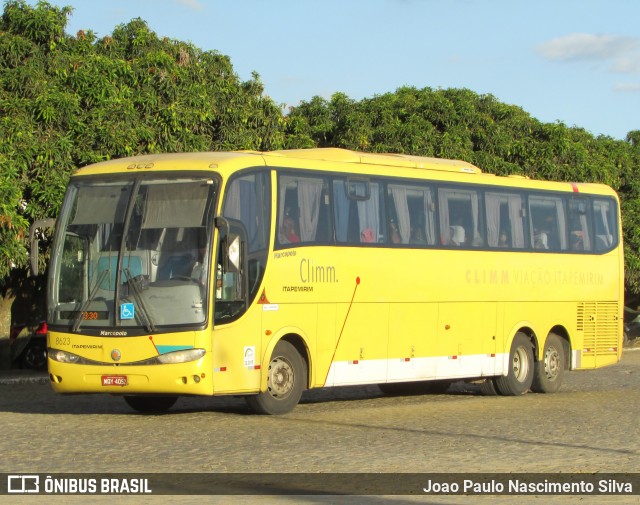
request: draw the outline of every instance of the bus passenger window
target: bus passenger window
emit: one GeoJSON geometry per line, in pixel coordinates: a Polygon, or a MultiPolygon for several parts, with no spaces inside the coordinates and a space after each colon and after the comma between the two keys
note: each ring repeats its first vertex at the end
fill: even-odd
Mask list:
{"type": "Polygon", "coordinates": [[[325,180],[321,178],[315,178],[304,176],[297,176],[281,175],[279,179],[277,233],[279,243],[283,245],[302,243],[317,242],[320,233],[326,235],[326,207],[328,202],[325,180]],[[325,218],[320,224],[321,217],[325,218]]]}
{"type": "Polygon", "coordinates": [[[589,206],[589,201],[585,199],[573,199],[569,201],[569,219],[570,225],[569,242],[569,246],[572,251],[588,251],[592,250],[590,214],[587,210],[589,206]]]}
{"type": "Polygon", "coordinates": [[[518,194],[486,191],[485,196],[485,200],[487,231],[487,245],[490,247],[523,249],[525,244],[524,224],[522,202],[522,196],[518,194]]]}
{"type": "Polygon", "coordinates": [[[381,197],[381,184],[364,180],[353,180],[335,179],[333,183],[333,196],[335,231],[336,241],[340,243],[377,243],[383,240],[381,213],[382,206],[380,201],[381,197]]]}
{"type": "Polygon", "coordinates": [[[483,236],[478,192],[474,190],[468,190],[453,188],[442,188],[438,192],[439,218],[442,244],[452,246],[483,247],[485,242],[483,236]]]}
{"type": "Polygon", "coordinates": [[[387,207],[391,216],[388,229],[389,236],[387,241],[393,244],[399,243],[413,245],[435,245],[435,205],[431,188],[423,186],[389,184],[388,189],[387,207]]]}
{"type": "Polygon", "coordinates": [[[563,199],[558,197],[529,196],[529,209],[531,233],[531,242],[534,249],[567,250],[567,244],[566,219],[563,199]]]}
{"type": "Polygon", "coordinates": [[[605,251],[610,249],[617,241],[614,209],[615,209],[613,202],[606,200],[594,200],[593,204],[593,208],[595,240],[595,249],[598,251],[605,251]]]}

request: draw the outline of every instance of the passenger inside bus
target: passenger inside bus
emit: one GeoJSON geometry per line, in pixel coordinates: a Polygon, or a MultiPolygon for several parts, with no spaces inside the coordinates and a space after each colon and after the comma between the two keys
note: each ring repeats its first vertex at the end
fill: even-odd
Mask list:
{"type": "Polygon", "coordinates": [[[571,249],[575,251],[581,251],[585,250],[584,239],[584,234],[582,230],[573,230],[571,233],[571,249]]]}
{"type": "Polygon", "coordinates": [[[397,244],[401,243],[401,239],[397,224],[393,218],[392,219],[391,217],[389,226],[390,230],[390,238],[392,243],[397,244]]]}
{"type": "Polygon", "coordinates": [[[296,243],[300,242],[300,238],[296,231],[295,221],[290,217],[285,217],[283,221],[283,229],[286,240],[291,243],[296,243]]]}
{"type": "Polygon", "coordinates": [[[366,228],[361,231],[360,241],[363,243],[373,243],[375,240],[375,234],[372,228],[366,228]]]}
{"type": "Polygon", "coordinates": [[[507,231],[503,230],[500,233],[499,238],[498,247],[504,248],[509,247],[509,242],[508,235],[507,231]]]}
{"type": "Polygon", "coordinates": [[[282,222],[282,229],[280,233],[280,238],[282,243],[300,243],[300,237],[298,233],[296,223],[293,217],[292,210],[288,207],[285,211],[285,215],[282,222]]]}
{"type": "Polygon", "coordinates": [[[465,230],[462,226],[458,225],[450,226],[451,234],[451,239],[450,244],[456,246],[460,246],[464,245],[466,235],[465,230]]]}
{"type": "Polygon", "coordinates": [[[204,267],[206,259],[207,252],[207,248],[206,243],[202,237],[199,240],[197,258],[192,268],[190,277],[195,281],[202,285],[206,284],[205,283],[206,277],[206,273],[204,267]]]}
{"type": "Polygon", "coordinates": [[[534,236],[534,248],[537,249],[547,249],[549,248],[548,243],[548,237],[547,233],[543,231],[539,231],[539,233],[536,229],[534,236]]]}
{"type": "Polygon", "coordinates": [[[411,237],[409,243],[415,245],[423,245],[427,244],[427,241],[424,228],[422,226],[418,226],[411,229],[411,237]]]}

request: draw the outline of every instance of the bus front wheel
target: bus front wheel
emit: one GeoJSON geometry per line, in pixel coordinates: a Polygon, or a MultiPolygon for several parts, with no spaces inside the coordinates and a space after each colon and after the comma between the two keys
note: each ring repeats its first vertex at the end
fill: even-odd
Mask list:
{"type": "Polygon", "coordinates": [[[296,406],[300,399],[306,383],[307,375],[306,363],[294,346],[286,341],[279,341],[275,348],[268,367],[267,384],[267,390],[258,394],[245,397],[249,407],[260,414],[277,415],[289,412],[296,406]]]}
{"type": "Polygon", "coordinates": [[[533,381],[534,367],[534,361],[531,341],[524,333],[518,332],[515,336],[512,344],[509,357],[508,374],[497,378],[495,384],[500,394],[507,396],[516,396],[524,394],[530,389],[533,381]]]}
{"type": "Polygon", "coordinates": [[[532,387],[532,391],[540,393],[555,393],[561,385],[565,367],[565,352],[562,339],[556,334],[551,333],[546,340],[543,352],[542,360],[535,363],[534,370],[534,375],[532,387]]]}

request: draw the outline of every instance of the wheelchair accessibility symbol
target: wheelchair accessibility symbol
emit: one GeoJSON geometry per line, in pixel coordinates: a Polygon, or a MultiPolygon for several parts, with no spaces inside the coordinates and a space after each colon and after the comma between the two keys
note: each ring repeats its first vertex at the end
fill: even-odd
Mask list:
{"type": "Polygon", "coordinates": [[[134,319],[134,315],[135,311],[133,303],[123,303],[122,305],[121,303],[120,318],[122,320],[127,320],[134,319]]]}

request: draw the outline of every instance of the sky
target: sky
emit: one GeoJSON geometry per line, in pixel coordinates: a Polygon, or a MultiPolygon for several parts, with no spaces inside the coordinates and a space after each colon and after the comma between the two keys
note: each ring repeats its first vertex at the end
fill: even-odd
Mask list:
{"type": "Polygon", "coordinates": [[[518,106],[542,122],[558,122],[587,129],[592,134],[624,139],[629,131],[640,130],[640,0],[49,0],[50,4],[74,7],[66,31],[74,36],[79,29],[92,30],[100,37],[110,34],[116,26],[141,17],[157,35],[190,42],[201,50],[214,50],[229,56],[235,71],[242,80],[249,80],[253,71],[259,74],[267,95],[285,108],[318,95],[327,99],[339,91],[356,100],[392,92],[405,85],[420,88],[467,88],[479,94],[491,94],[504,103],[518,106]]]}

